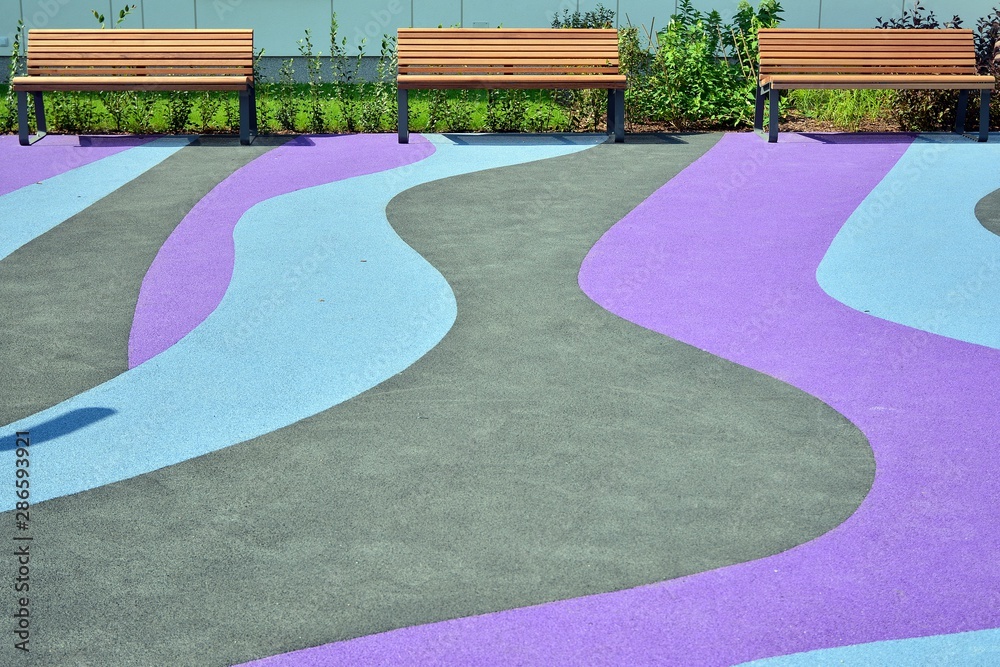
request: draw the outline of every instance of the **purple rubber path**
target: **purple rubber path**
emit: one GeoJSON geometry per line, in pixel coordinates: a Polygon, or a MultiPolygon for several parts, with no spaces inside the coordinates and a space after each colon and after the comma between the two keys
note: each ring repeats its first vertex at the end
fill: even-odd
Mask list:
{"type": "Polygon", "coordinates": [[[267,153],[233,173],[196,204],[163,245],[145,277],[141,287],[129,342],[129,368],[135,367],[175,344],[208,317],[222,300],[232,277],[235,255],[233,231],[243,214],[256,204],[286,193],[357,176],[392,169],[424,158],[434,152],[432,144],[416,134],[409,145],[398,145],[396,135],[374,135],[313,136],[296,139],[267,153]]]}
{"type": "Polygon", "coordinates": [[[1000,552],[997,431],[1000,427],[994,393],[1000,382],[1000,353],[870,317],[834,301],[816,285],[815,270],[841,225],[906,150],[908,141],[848,140],[839,145],[806,141],[769,145],[753,135],[731,135],[611,229],[590,253],[581,271],[580,285],[597,302],[626,319],[781,379],[826,401],[858,425],[870,439],[879,466],[871,494],[852,518],[821,538],[769,558],[640,588],[395,631],[258,661],[256,665],[467,664],[615,664],[731,665],[752,659],[835,646],[1000,626],[1000,573],[994,564],[1000,552]]]}
{"type": "Polygon", "coordinates": [[[32,146],[24,147],[19,145],[17,135],[0,136],[0,192],[0,196],[29,185],[96,161],[150,141],[150,139],[139,137],[87,137],[52,135],[46,137],[40,142],[32,146]]]}

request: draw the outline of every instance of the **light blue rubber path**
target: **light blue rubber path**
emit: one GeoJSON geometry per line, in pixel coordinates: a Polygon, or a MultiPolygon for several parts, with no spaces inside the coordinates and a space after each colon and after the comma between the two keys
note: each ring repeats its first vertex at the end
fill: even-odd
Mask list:
{"type": "MultiPolygon", "coordinates": [[[[235,228],[236,260],[230,288],[214,313],[180,342],[153,359],[85,393],[7,427],[0,432],[0,469],[13,469],[13,432],[31,430],[32,502],[37,502],[115,482],[214,451],[294,423],[357,395],[406,368],[437,344],[450,329],[457,314],[454,293],[441,275],[394,233],[384,213],[391,197],[418,184],[465,173],[570,154],[605,141],[605,136],[543,137],[529,136],[462,140],[431,136],[437,152],[423,161],[387,171],[292,192],[257,204],[245,214],[235,228]]],[[[14,508],[14,493],[4,493],[1,511],[14,508]]]]}
{"type": "Polygon", "coordinates": [[[830,296],[859,311],[924,331],[1000,349],[1000,290],[995,289],[1000,275],[1000,238],[983,227],[974,214],[979,200],[1000,187],[1000,137],[993,136],[990,143],[979,144],[963,138],[919,136],[891,171],[849,219],[831,245],[817,270],[817,281],[830,296]]]}
{"type": "Polygon", "coordinates": [[[831,667],[836,666],[859,667],[905,666],[910,667],[994,667],[1000,664],[1000,630],[985,630],[980,631],[901,640],[895,640],[813,651],[744,663],[741,667],[831,667]]]}
{"type": "Polygon", "coordinates": [[[0,197],[0,259],[98,201],[120,187],[136,178],[192,142],[196,137],[164,137],[79,167],[9,193],[0,197]]]}

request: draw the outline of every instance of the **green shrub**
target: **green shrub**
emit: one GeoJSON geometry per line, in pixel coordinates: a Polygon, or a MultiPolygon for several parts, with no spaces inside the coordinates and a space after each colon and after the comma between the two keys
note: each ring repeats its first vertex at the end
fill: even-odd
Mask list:
{"type": "MultiPolygon", "coordinates": [[[[958,91],[942,90],[905,90],[897,92],[890,114],[903,130],[914,131],[947,130],[954,127],[959,96],[958,91]]],[[[993,8],[990,14],[978,20],[974,33],[977,57],[977,66],[980,73],[997,75],[1000,71],[994,62],[994,46],[1000,34],[1000,10],[993,8]]],[[[949,21],[941,22],[932,10],[928,10],[917,0],[912,9],[904,11],[901,17],[884,20],[880,17],[875,20],[879,29],[908,29],[921,30],[962,27],[963,21],[957,14],[949,21]]],[[[979,99],[977,95],[970,95],[969,105],[966,116],[968,120],[978,122],[979,99]]],[[[1000,122],[1000,102],[995,94],[990,109],[991,122],[1000,122]]]]}
{"type": "Polygon", "coordinates": [[[757,33],[761,27],[774,27],[780,22],[782,10],[777,0],[762,0],[756,10],[745,0],[741,1],[731,24],[724,24],[718,11],[705,13],[695,8],[690,0],[681,0],[667,27],[654,34],[648,30],[652,52],[644,53],[640,45],[638,31],[630,27],[622,31],[620,39],[622,66],[630,78],[630,90],[626,93],[627,117],[670,123],[680,128],[707,126],[742,127],[752,124],[758,68],[757,33]]]}

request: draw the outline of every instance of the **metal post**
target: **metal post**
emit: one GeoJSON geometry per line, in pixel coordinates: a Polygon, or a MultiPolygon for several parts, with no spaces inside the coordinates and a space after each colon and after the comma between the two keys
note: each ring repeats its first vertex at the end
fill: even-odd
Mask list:
{"type": "Polygon", "coordinates": [[[979,142],[987,142],[988,138],[990,114],[990,107],[991,91],[983,89],[981,93],[980,120],[979,142]]]}
{"type": "Polygon", "coordinates": [[[398,116],[398,143],[403,144],[408,144],[408,90],[404,89],[397,89],[398,116]]]}
{"type": "Polygon", "coordinates": [[[758,85],[757,90],[755,111],[754,128],[756,132],[761,133],[763,132],[763,124],[765,100],[765,91],[763,86],[758,85]]]}
{"type": "Polygon", "coordinates": [[[255,87],[251,87],[250,90],[250,131],[255,139],[259,133],[257,113],[257,107],[255,87]]]}
{"type": "Polygon", "coordinates": [[[240,141],[241,145],[248,145],[251,143],[250,130],[250,96],[249,89],[239,91],[240,115],[240,141]]]}
{"type": "Polygon", "coordinates": [[[17,91],[19,144],[23,146],[30,145],[27,104],[27,92],[21,91],[17,91]]]}
{"type": "Polygon", "coordinates": [[[37,134],[37,138],[39,139],[47,134],[47,129],[44,106],[43,93],[39,91],[33,93],[37,134]]]}
{"type": "Polygon", "coordinates": [[[607,135],[613,135],[615,124],[614,111],[614,101],[615,93],[613,89],[607,89],[607,135]]]}
{"type": "Polygon", "coordinates": [[[965,132],[965,128],[969,95],[969,90],[961,90],[959,97],[956,115],[955,132],[960,134],[965,132]]]}
{"type": "Polygon", "coordinates": [[[624,103],[624,89],[617,89],[614,96],[615,100],[614,110],[615,116],[615,143],[623,143],[625,139],[624,122],[625,118],[624,103]]]}
{"type": "Polygon", "coordinates": [[[769,110],[770,115],[769,122],[769,134],[768,141],[771,143],[776,143],[778,139],[779,102],[779,91],[772,86],[769,92],[770,109],[769,110]]]}

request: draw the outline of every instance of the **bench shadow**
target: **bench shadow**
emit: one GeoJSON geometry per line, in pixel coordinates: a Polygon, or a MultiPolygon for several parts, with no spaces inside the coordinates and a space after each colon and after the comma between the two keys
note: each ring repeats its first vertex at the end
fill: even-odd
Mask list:
{"type": "Polygon", "coordinates": [[[794,143],[797,138],[831,145],[898,144],[909,144],[920,134],[908,132],[850,133],[826,133],[796,132],[782,135],[778,142],[794,143]]]}
{"type": "MultiPolygon", "coordinates": [[[[559,145],[578,145],[582,142],[589,143],[594,139],[603,139],[605,143],[614,143],[613,138],[603,132],[591,133],[574,132],[572,133],[444,133],[440,135],[457,145],[468,146],[536,146],[559,145]]],[[[625,134],[625,144],[686,144],[685,136],[692,136],[700,133],[641,133],[639,134],[625,134]]]]}
{"type": "MultiPolygon", "coordinates": [[[[31,426],[26,430],[30,433],[30,445],[35,445],[58,438],[101,421],[115,414],[115,410],[108,408],[83,408],[76,409],[39,424],[31,426]]],[[[18,448],[16,432],[12,432],[0,438],[0,451],[9,451],[18,448]]]]}
{"type": "MultiPolygon", "coordinates": [[[[116,147],[133,148],[142,148],[150,141],[163,138],[180,137],[193,138],[190,146],[211,147],[227,147],[239,146],[239,136],[234,134],[217,134],[201,135],[179,134],[131,135],[81,135],[77,136],[52,134],[46,138],[46,142],[50,145],[76,139],[76,145],[88,148],[112,148],[116,147]]],[[[315,146],[315,142],[303,135],[260,135],[254,139],[253,145],[304,147],[315,146]]]]}

